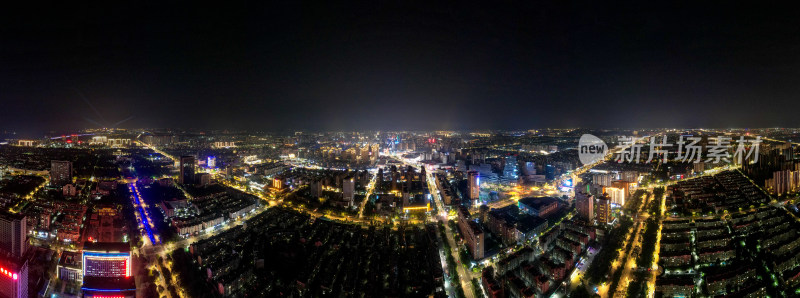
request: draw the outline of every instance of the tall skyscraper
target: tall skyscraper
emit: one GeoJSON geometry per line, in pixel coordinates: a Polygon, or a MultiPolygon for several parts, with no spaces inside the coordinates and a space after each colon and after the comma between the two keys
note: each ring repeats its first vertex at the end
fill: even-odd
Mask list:
{"type": "Polygon", "coordinates": [[[551,180],[555,178],[556,174],[556,169],[553,165],[549,165],[549,164],[545,166],[545,176],[547,180],[551,180]]]}
{"type": "Polygon", "coordinates": [[[20,257],[24,254],[27,247],[27,237],[26,216],[4,212],[0,212],[0,252],[8,253],[15,257],[20,257]]]}
{"type": "Polygon", "coordinates": [[[458,213],[458,226],[461,233],[464,237],[468,250],[471,252],[474,259],[479,260],[484,257],[484,251],[485,235],[480,225],[475,221],[473,219],[467,208],[463,206],[459,206],[457,213],[458,213]]]}
{"type": "Polygon", "coordinates": [[[215,168],[216,168],[216,157],[212,156],[208,156],[210,157],[207,157],[207,167],[212,169],[215,168]]]}
{"type": "Polygon", "coordinates": [[[612,180],[613,182],[614,175],[609,173],[599,173],[592,176],[593,181],[593,184],[604,186],[611,186],[612,180]]]}
{"type": "Polygon", "coordinates": [[[620,180],[627,182],[638,182],[638,178],[639,176],[638,172],[634,171],[624,171],[620,173],[620,180]]]}
{"type": "Polygon", "coordinates": [[[408,166],[407,171],[405,176],[406,178],[406,183],[407,187],[406,192],[412,193],[413,182],[415,174],[414,173],[414,168],[410,166],[408,166]]]}
{"type": "Polygon", "coordinates": [[[68,161],[63,161],[51,160],[50,179],[50,186],[62,186],[68,184],[72,182],[72,162],[68,161]]]}
{"type": "Polygon", "coordinates": [[[29,297],[28,292],[28,264],[26,258],[9,257],[4,255],[0,255],[0,297],[19,298],[25,298],[29,297]]]}
{"type": "Polygon", "coordinates": [[[12,297],[17,298],[28,297],[27,285],[28,283],[28,268],[27,259],[23,257],[27,247],[27,239],[26,216],[4,212],[0,212],[0,297],[12,297]]]}
{"type": "Polygon", "coordinates": [[[179,182],[182,184],[193,184],[195,181],[195,160],[194,156],[181,156],[180,161],[180,173],[179,182]]]}
{"type": "Polygon", "coordinates": [[[479,173],[476,171],[469,171],[468,174],[468,189],[469,199],[473,201],[478,200],[479,198],[480,190],[479,179],[480,181],[479,173]]]}
{"type": "Polygon", "coordinates": [[[592,195],[582,192],[577,192],[575,196],[575,202],[579,217],[586,221],[590,223],[594,221],[594,198],[592,195]]]}
{"type": "Polygon", "coordinates": [[[517,160],[515,156],[509,156],[505,158],[505,162],[504,166],[503,173],[504,178],[509,179],[516,179],[518,175],[517,166],[517,160]]]}
{"type": "Polygon", "coordinates": [[[400,190],[397,183],[400,179],[400,174],[397,169],[396,165],[392,165],[391,170],[391,191],[398,191],[400,190]]]}
{"type": "Polygon", "coordinates": [[[523,169],[523,175],[536,175],[536,167],[534,162],[525,162],[525,166],[523,169]]]}
{"type": "Polygon", "coordinates": [[[611,218],[611,202],[610,198],[604,195],[598,198],[596,211],[597,215],[597,221],[602,224],[606,224],[610,222],[611,218]]]}
{"type": "Polygon", "coordinates": [[[625,204],[626,194],[625,189],[621,188],[611,187],[606,187],[605,186],[604,191],[609,197],[611,201],[611,203],[615,204],[619,206],[624,206],[625,204]]]}
{"type": "Polygon", "coordinates": [[[343,199],[351,204],[353,203],[354,197],[355,187],[354,189],[355,183],[354,177],[350,176],[351,177],[347,177],[343,180],[342,187],[343,199]]]}
{"type": "Polygon", "coordinates": [[[208,173],[197,173],[199,174],[195,175],[195,181],[198,186],[206,186],[210,184],[211,182],[211,175],[208,173]]]}
{"type": "MultiPolygon", "coordinates": [[[[765,185],[768,191],[775,194],[782,195],[786,193],[798,191],[797,190],[800,186],[800,170],[782,170],[773,172],[772,178],[765,180],[765,185]]],[[[796,168],[800,169],[800,163],[796,164],[796,168]]]]}
{"type": "Polygon", "coordinates": [[[369,154],[370,162],[374,164],[377,160],[379,156],[379,144],[376,143],[371,145],[369,154]]]}
{"type": "Polygon", "coordinates": [[[383,168],[380,168],[378,171],[376,179],[375,191],[380,192],[384,191],[383,190],[383,168]]]}

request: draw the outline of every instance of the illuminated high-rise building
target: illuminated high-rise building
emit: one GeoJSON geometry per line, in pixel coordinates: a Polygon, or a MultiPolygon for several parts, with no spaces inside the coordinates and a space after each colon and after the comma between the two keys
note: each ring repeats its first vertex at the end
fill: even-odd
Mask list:
{"type": "Polygon", "coordinates": [[[577,192],[575,196],[575,202],[578,215],[581,219],[585,220],[590,223],[594,221],[594,196],[583,192],[577,192]]]}
{"type": "Polygon", "coordinates": [[[376,162],[379,156],[379,144],[375,143],[377,144],[374,144],[370,145],[370,149],[369,154],[370,162],[372,163],[376,162]]]}
{"type": "Polygon", "coordinates": [[[25,298],[29,297],[28,292],[28,266],[27,259],[10,256],[0,255],[0,297],[17,298],[25,298]]]}
{"type": "MultiPolygon", "coordinates": [[[[768,191],[775,194],[782,195],[787,193],[796,192],[799,187],[800,189],[800,170],[790,170],[786,170],[776,171],[772,173],[772,178],[766,179],[765,181],[765,185],[768,191]]],[[[800,169],[800,163],[795,165],[795,168],[800,169]]]]}
{"type": "Polygon", "coordinates": [[[82,263],[83,283],[82,290],[85,297],[134,297],[136,290],[135,280],[132,274],[132,261],[129,243],[106,243],[100,242],[96,243],[88,242],[84,244],[82,263]]]}
{"type": "Polygon", "coordinates": [[[355,182],[354,177],[350,176],[351,177],[346,177],[343,181],[342,188],[343,200],[349,203],[351,205],[354,199],[355,189],[355,182]]]}
{"type": "Polygon", "coordinates": [[[194,156],[181,156],[180,161],[180,173],[179,182],[182,184],[193,184],[195,181],[195,160],[194,156]]]}
{"type": "Polygon", "coordinates": [[[618,206],[624,206],[626,194],[625,189],[621,188],[611,187],[606,187],[605,189],[604,187],[604,192],[608,195],[612,203],[618,206]]]}
{"type": "Polygon", "coordinates": [[[638,182],[639,175],[638,172],[634,171],[624,171],[620,173],[620,180],[627,182],[638,182]]]}
{"type": "Polygon", "coordinates": [[[476,171],[469,171],[468,174],[468,189],[469,199],[473,201],[477,200],[479,199],[480,189],[480,177],[478,172],[476,171]]]}
{"type": "Polygon", "coordinates": [[[84,247],[83,256],[83,266],[82,270],[84,276],[101,277],[131,277],[131,263],[130,244],[121,242],[87,242],[84,247]]]}
{"type": "Polygon", "coordinates": [[[534,162],[525,162],[525,165],[523,169],[522,168],[523,174],[524,175],[526,176],[531,175],[536,175],[536,166],[534,162]]]}
{"type": "Polygon", "coordinates": [[[598,223],[602,224],[606,224],[610,223],[611,219],[611,202],[610,198],[604,195],[598,198],[597,202],[597,206],[596,210],[598,223]]]}
{"type": "Polygon", "coordinates": [[[480,225],[475,221],[474,221],[467,208],[463,206],[459,206],[457,213],[458,215],[458,226],[460,231],[464,238],[467,247],[474,259],[479,260],[484,258],[485,235],[480,225]]]}
{"type": "Polygon", "coordinates": [[[30,140],[18,140],[18,146],[31,147],[32,147],[35,145],[36,141],[30,140]]]}
{"type": "Polygon", "coordinates": [[[50,186],[62,186],[68,184],[72,182],[72,162],[68,161],[59,161],[54,160],[51,161],[50,178],[50,186]]]}
{"type": "Polygon", "coordinates": [[[509,156],[505,158],[505,162],[503,172],[503,176],[505,180],[514,180],[518,177],[517,164],[517,160],[515,156],[509,156]]]}
{"type": "Polygon", "coordinates": [[[406,180],[406,188],[407,186],[406,192],[412,192],[413,182],[415,174],[414,173],[414,168],[410,166],[408,166],[405,176],[406,180]]]}
{"type": "Polygon", "coordinates": [[[608,173],[599,173],[592,176],[592,180],[593,184],[604,186],[611,186],[611,184],[615,177],[615,175],[608,173]]]}
{"type": "Polygon", "coordinates": [[[7,213],[8,212],[0,212],[0,254],[9,254],[14,257],[20,257],[25,253],[27,246],[27,235],[26,218],[24,215],[7,213]]]}
{"type": "Polygon", "coordinates": [[[208,173],[199,173],[195,175],[195,183],[199,186],[206,186],[210,184],[211,182],[211,175],[208,173]]]}
{"type": "Polygon", "coordinates": [[[215,168],[216,168],[216,157],[212,156],[208,156],[210,157],[207,157],[207,167],[212,169],[215,168]]]}
{"type": "Polygon", "coordinates": [[[376,179],[376,185],[374,186],[376,191],[380,193],[381,192],[383,191],[383,182],[384,176],[383,178],[384,173],[383,172],[383,168],[379,168],[376,179]]]}
{"type": "Polygon", "coordinates": [[[399,191],[398,182],[400,179],[400,174],[398,171],[397,167],[393,164],[391,167],[391,174],[390,172],[391,178],[391,191],[399,191]]]}

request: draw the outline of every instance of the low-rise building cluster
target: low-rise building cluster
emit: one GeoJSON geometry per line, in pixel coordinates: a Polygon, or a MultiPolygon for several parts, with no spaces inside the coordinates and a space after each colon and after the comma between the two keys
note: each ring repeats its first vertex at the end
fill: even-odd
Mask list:
{"type": "Polygon", "coordinates": [[[174,229],[182,236],[195,235],[202,233],[228,221],[235,220],[254,210],[259,206],[260,202],[257,198],[251,195],[243,193],[233,189],[221,187],[218,191],[188,200],[164,201],[159,205],[166,218],[169,218],[174,229]]]}
{"type": "Polygon", "coordinates": [[[667,205],[671,208],[670,212],[680,215],[703,214],[720,214],[726,211],[732,212],[751,208],[751,206],[757,207],[770,201],[769,197],[765,193],[739,172],[731,171],[725,171],[713,176],[705,176],[679,182],[669,187],[667,205]]]}
{"type": "Polygon", "coordinates": [[[250,295],[262,297],[284,295],[311,296],[341,296],[345,295],[368,296],[426,296],[443,292],[443,270],[438,248],[437,230],[434,225],[392,228],[366,227],[311,218],[307,215],[283,208],[271,208],[248,221],[244,226],[237,227],[205,240],[192,244],[187,252],[180,250],[175,252],[176,262],[198,270],[187,269],[184,273],[191,276],[181,276],[181,280],[202,280],[201,284],[190,287],[194,294],[213,294],[206,291],[225,296],[237,296],[250,295]]]}
{"type": "Polygon", "coordinates": [[[487,293],[491,297],[543,297],[551,294],[568,277],[590,245],[595,239],[595,228],[579,221],[565,220],[539,238],[538,247],[526,246],[514,252],[497,262],[494,267],[487,267],[482,273],[482,282],[487,293]]]}
{"type": "Polygon", "coordinates": [[[656,280],[656,292],[662,296],[710,296],[731,295],[743,297],[760,297],[797,286],[799,268],[800,240],[797,236],[798,222],[784,209],[764,204],[769,198],[766,194],[741,174],[737,172],[728,171],[712,176],[706,176],[681,182],[671,187],[667,201],[673,204],[673,208],[686,208],[689,216],[684,212],[674,212],[672,217],[664,220],[662,224],[659,257],[659,265],[664,271],[656,280]]]}

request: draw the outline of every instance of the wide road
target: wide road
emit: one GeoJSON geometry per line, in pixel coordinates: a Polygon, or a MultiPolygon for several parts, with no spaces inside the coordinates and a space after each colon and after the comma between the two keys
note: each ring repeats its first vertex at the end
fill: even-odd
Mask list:
{"type": "MultiPolygon", "coordinates": [[[[438,213],[432,214],[435,220],[438,220],[442,222],[444,227],[446,237],[450,247],[450,253],[456,261],[456,271],[459,277],[462,289],[466,298],[474,298],[475,296],[476,289],[473,289],[471,272],[466,268],[465,264],[460,264],[460,259],[458,250],[459,246],[456,242],[454,235],[447,221],[447,213],[444,207],[444,204],[437,186],[432,172],[426,172],[426,178],[429,191],[432,197],[438,213]]],[[[419,169],[420,165],[417,163],[407,161],[400,156],[394,155],[389,155],[405,165],[410,165],[419,169]]],[[[444,272],[448,272],[446,267],[443,267],[444,272]]]]}
{"type": "MultiPolygon", "coordinates": [[[[140,195],[135,181],[128,184],[134,209],[136,210],[136,217],[142,233],[142,238],[145,240],[142,248],[137,250],[139,254],[147,256],[148,264],[141,264],[146,268],[154,269],[160,274],[155,280],[156,285],[161,287],[165,290],[160,294],[168,298],[180,298],[182,297],[173,297],[167,289],[169,284],[176,284],[174,280],[168,281],[164,279],[165,276],[157,259],[158,256],[145,254],[145,251],[149,250],[153,251],[158,250],[162,258],[165,258],[161,243],[153,232],[154,226],[146,210],[146,206],[140,195]]],[[[182,292],[182,288],[175,286],[180,296],[182,292]]],[[[137,280],[138,284],[142,282],[137,280]]]]}
{"type": "MultiPolygon", "coordinates": [[[[434,199],[434,203],[437,207],[438,213],[437,219],[443,222],[446,237],[451,249],[450,253],[456,262],[460,262],[458,247],[453,234],[449,225],[447,222],[447,212],[445,208],[433,175],[433,174],[427,171],[426,176],[429,191],[434,199]]],[[[476,289],[473,289],[471,273],[465,268],[467,264],[457,264],[456,268],[463,291],[467,298],[473,298],[476,289]]],[[[447,268],[443,268],[445,271],[447,268]]]]}
{"type": "MultiPolygon", "coordinates": [[[[637,251],[641,254],[642,242],[642,231],[646,226],[646,222],[649,217],[649,214],[641,214],[642,208],[648,204],[653,195],[652,193],[647,193],[644,197],[644,201],[640,204],[636,214],[640,214],[636,220],[636,228],[634,232],[634,237],[632,241],[631,249],[626,252],[625,264],[623,265],[621,278],[617,288],[614,297],[625,296],[627,292],[627,288],[630,282],[631,274],[632,270],[636,269],[636,262],[638,254],[634,255],[633,252],[637,251]]],[[[627,246],[627,243],[623,244],[627,246]]]]}
{"type": "Polygon", "coordinates": [[[661,232],[663,225],[664,216],[666,211],[666,205],[665,195],[658,198],[654,198],[659,206],[658,229],[657,236],[654,253],[651,266],[651,272],[648,279],[647,284],[647,288],[648,298],[653,298],[655,291],[655,285],[657,277],[658,271],[658,265],[657,265],[659,258],[660,250],[661,232]]]}
{"type": "MultiPolygon", "coordinates": [[[[142,237],[145,241],[143,247],[133,250],[139,254],[146,257],[148,264],[141,264],[146,268],[156,269],[160,276],[156,280],[156,285],[165,288],[161,295],[168,298],[181,298],[185,296],[185,291],[177,285],[175,270],[171,267],[171,263],[167,261],[167,254],[177,248],[187,246],[199,240],[206,239],[237,225],[232,222],[216,230],[196,236],[192,236],[173,243],[166,244],[162,244],[146,209],[147,207],[144,201],[140,196],[136,183],[134,182],[128,184],[133,205],[138,223],[142,232],[142,237]],[[164,280],[164,274],[161,267],[157,261],[158,257],[163,258],[165,264],[172,273],[173,280],[168,281],[164,280]],[[167,289],[169,284],[175,285],[179,297],[173,297],[167,289]]],[[[144,142],[136,141],[140,144],[174,161],[174,157],[144,142]]],[[[262,207],[249,214],[243,221],[265,210],[267,207],[262,207]]],[[[263,195],[257,196],[263,198],[263,195]]]]}
{"type": "Polygon", "coordinates": [[[377,175],[377,171],[372,177],[367,187],[366,194],[366,195],[359,208],[358,217],[359,219],[363,217],[363,213],[366,205],[369,200],[370,196],[373,192],[376,186],[377,175]]]}

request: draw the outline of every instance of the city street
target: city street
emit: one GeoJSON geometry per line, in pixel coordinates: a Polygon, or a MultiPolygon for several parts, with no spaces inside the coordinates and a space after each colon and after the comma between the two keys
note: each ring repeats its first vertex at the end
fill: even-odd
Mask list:
{"type": "Polygon", "coordinates": [[[361,203],[359,207],[358,217],[360,220],[363,216],[364,209],[368,202],[376,186],[377,177],[377,173],[373,174],[371,179],[367,186],[366,190],[366,194],[364,199],[361,203]]]}
{"type": "Polygon", "coordinates": [[[642,234],[646,226],[646,222],[649,217],[649,213],[642,214],[642,210],[649,202],[653,195],[651,192],[642,197],[646,200],[639,205],[637,212],[639,215],[635,221],[636,228],[633,235],[634,235],[633,241],[630,249],[624,253],[622,259],[625,259],[622,273],[618,287],[615,296],[624,295],[627,293],[627,287],[631,280],[631,272],[638,269],[636,265],[636,261],[641,250],[642,246],[642,234]]]}
{"type": "MultiPolygon", "coordinates": [[[[458,250],[459,246],[456,242],[450,227],[447,223],[447,213],[444,207],[444,205],[437,187],[432,173],[426,173],[426,178],[430,192],[437,207],[438,213],[438,219],[443,222],[446,237],[451,249],[450,253],[457,262],[457,266],[456,268],[463,291],[466,297],[470,298],[474,297],[475,290],[480,290],[478,289],[473,289],[471,272],[467,269],[465,264],[458,264],[460,259],[458,250]]],[[[448,268],[442,268],[445,270],[448,268]]]]}
{"type": "MultiPolygon", "coordinates": [[[[451,251],[449,252],[456,261],[457,265],[456,270],[458,274],[462,289],[466,297],[470,298],[474,298],[474,294],[478,289],[473,289],[471,272],[467,269],[465,264],[459,264],[460,260],[458,248],[460,247],[455,240],[453,232],[447,222],[447,212],[446,210],[438,188],[436,185],[433,173],[429,172],[426,172],[426,178],[429,191],[433,198],[434,203],[438,212],[432,215],[436,217],[435,220],[441,221],[444,227],[446,237],[451,251]]],[[[403,159],[402,157],[395,155],[390,156],[400,161],[405,165],[411,165],[418,168],[421,165],[403,159]]],[[[446,267],[442,269],[446,272],[446,267]]]]}

